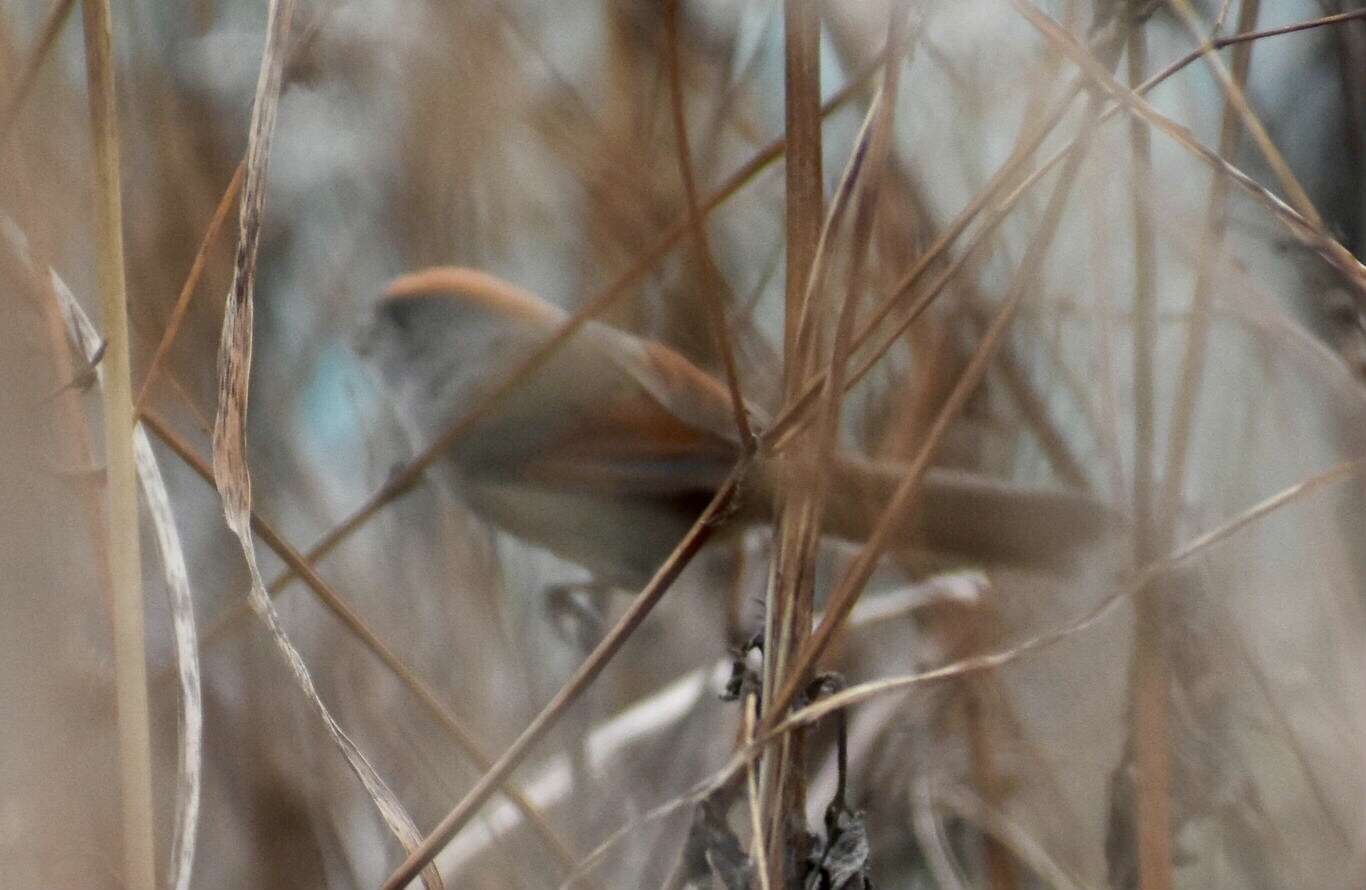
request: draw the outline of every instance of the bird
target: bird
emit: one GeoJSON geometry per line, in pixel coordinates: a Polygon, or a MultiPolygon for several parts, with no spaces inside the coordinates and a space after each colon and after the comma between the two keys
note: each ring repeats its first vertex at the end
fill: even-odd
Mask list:
{"type": "MultiPolygon", "coordinates": [[[[725,385],[669,346],[590,319],[537,369],[478,415],[436,464],[444,486],[477,515],[512,536],[581,566],[604,584],[639,588],[665,560],[733,469],[742,452],[731,395],[725,385]]],[[[418,451],[433,444],[569,320],[565,310],[490,273],[465,267],[433,267],[401,275],[386,287],[355,345],[418,451]]],[[[1058,571],[1073,563],[1086,548],[1123,525],[1122,515],[1085,492],[1022,486],[955,469],[930,468],[897,534],[897,544],[986,566],[1004,564],[1058,571]]],[[[905,467],[844,452],[820,471],[831,473],[824,532],[855,542],[868,534],[882,504],[905,475],[905,467]]],[[[741,527],[769,521],[776,493],[803,478],[792,463],[761,452],[744,480],[735,515],[741,527]]],[[[744,409],[759,430],[769,422],[763,411],[747,402],[744,409]]]]}

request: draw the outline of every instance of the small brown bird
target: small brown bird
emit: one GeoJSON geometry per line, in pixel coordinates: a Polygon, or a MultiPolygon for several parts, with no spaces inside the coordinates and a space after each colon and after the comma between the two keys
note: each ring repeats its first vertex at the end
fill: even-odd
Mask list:
{"type": "MultiPolygon", "coordinates": [[[[498,528],[589,569],[603,583],[638,587],[667,556],[731,470],[739,454],[732,404],[726,387],[673,350],[597,322],[589,322],[532,376],[509,392],[462,437],[438,465],[456,497],[498,528]]],[[[400,277],[388,287],[358,345],[420,450],[434,441],[567,320],[564,311],[487,273],[454,267],[429,269],[400,277]]],[[[1012,486],[959,471],[936,469],[927,474],[900,536],[907,547],[987,565],[1005,563],[1057,569],[1119,523],[1115,512],[1084,494],[1012,486]]],[[[823,472],[835,473],[824,523],[828,533],[854,541],[865,535],[901,476],[902,469],[843,454],[823,472]]],[[[800,474],[762,455],[738,512],[742,520],[766,522],[776,486],[800,483],[800,474]]],[[[764,428],[763,412],[748,406],[756,427],[764,428]]]]}

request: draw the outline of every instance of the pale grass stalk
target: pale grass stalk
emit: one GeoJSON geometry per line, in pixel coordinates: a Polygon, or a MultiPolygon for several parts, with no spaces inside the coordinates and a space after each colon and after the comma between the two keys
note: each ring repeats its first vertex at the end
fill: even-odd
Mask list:
{"type": "MultiPolygon", "coordinates": [[[[174,830],[167,883],[176,890],[188,889],[192,870],[202,782],[202,700],[196,626],[186,564],[165,485],[143,428],[133,428],[136,469],[156,534],[170,597],[181,700],[174,830]]],[[[55,361],[63,379],[77,381],[86,375],[103,389],[107,370],[99,364],[107,345],[57,271],[34,259],[25,234],[7,217],[0,215],[0,238],[26,274],[35,297],[41,298],[44,314],[49,320],[55,361]],[[74,352],[88,370],[77,373],[69,359],[74,352]]],[[[80,464],[90,466],[90,432],[79,405],[80,396],[69,384],[59,390],[66,453],[78,456],[80,464]]],[[[108,561],[102,541],[104,509],[91,509],[92,533],[101,567],[99,582],[108,586],[108,561]]]]}
{"type": "MultiPolygon", "coordinates": [[[[772,890],[772,883],[768,861],[767,846],[764,842],[764,836],[762,814],[759,802],[759,793],[753,762],[746,763],[746,793],[751,825],[751,854],[759,881],[760,890],[772,890]]],[[[743,742],[747,746],[753,742],[755,729],[759,715],[757,697],[751,693],[744,700],[744,721],[743,742]]]]}
{"type": "MultiPolygon", "coordinates": [[[[1140,593],[1136,606],[1136,623],[1132,673],[1132,743],[1135,767],[1135,817],[1139,883],[1142,890],[1168,890],[1171,885],[1171,774],[1167,700],[1169,673],[1165,644],[1165,590],[1155,587],[1140,593]]],[[[1155,399],[1154,364],[1157,340],[1156,248],[1151,203],[1154,197],[1150,132],[1144,121],[1132,116],[1129,123],[1133,171],[1134,288],[1134,388],[1135,410],[1133,502],[1136,530],[1134,537],[1135,565],[1144,565],[1158,549],[1153,509],[1155,481],[1155,399]]],[[[1136,23],[1129,33],[1128,62],[1130,88],[1141,82],[1147,62],[1146,38],[1142,26],[1136,23]]]]}
{"type": "MultiPolygon", "coordinates": [[[[883,82],[870,101],[869,109],[822,229],[807,278],[791,363],[784,366],[790,381],[804,378],[808,367],[819,360],[821,322],[829,313],[824,293],[832,241],[846,213],[853,212],[846,294],[835,324],[822,416],[802,448],[814,458],[812,484],[783,495],[782,532],[777,579],[787,582],[770,589],[768,602],[780,605],[774,623],[778,634],[764,650],[777,656],[765,659],[765,688],[768,692],[804,678],[801,673],[788,673],[788,659],[804,647],[811,634],[814,605],[814,566],[824,506],[829,492],[829,477],[818,470],[832,460],[843,393],[841,379],[850,357],[854,319],[862,295],[869,242],[874,224],[882,171],[887,155],[904,45],[906,12],[893,8],[890,15],[883,82]]],[[[775,802],[767,861],[783,863],[794,857],[800,862],[808,851],[800,848],[788,851],[790,829],[796,838],[805,838],[804,826],[796,828],[806,813],[806,740],[800,732],[784,740],[777,759],[775,802]]],[[[781,884],[785,877],[780,865],[771,883],[781,884]]]]}
{"type": "Polygon", "coordinates": [[[124,854],[122,884],[131,890],[153,890],[156,886],[154,815],[151,787],[151,763],[138,508],[136,489],[128,315],[124,270],[119,135],[109,0],[85,0],[82,5],[95,165],[95,214],[96,274],[107,338],[104,360],[107,385],[102,389],[105,433],[109,576],[112,586],[117,713],[124,854]]]}
{"type": "MultiPolygon", "coordinates": [[[[807,353],[802,341],[807,288],[818,262],[824,212],[823,148],[820,109],[820,58],[821,14],[817,0],[784,0],[784,122],[788,148],[785,163],[784,202],[785,267],[782,364],[783,398],[790,398],[794,384],[802,379],[807,353]]],[[[780,490],[774,504],[774,533],[777,541],[765,603],[762,707],[767,710],[770,692],[780,683],[791,646],[792,629],[810,609],[809,581],[796,561],[801,533],[797,525],[801,505],[780,490]]],[[[804,792],[800,778],[787,776],[794,740],[785,740],[781,752],[761,762],[758,786],[760,815],[764,830],[758,842],[767,848],[770,880],[782,887],[787,880],[784,870],[786,845],[783,811],[798,803],[804,792]]]]}
{"type": "MultiPolygon", "coordinates": [[[[811,555],[815,540],[815,517],[822,494],[817,490],[780,491],[774,525],[779,540],[765,597],[764,690],[769,695],[785,680],[787,659],[804,642],[810,631],[811,555]]],[[[791,381],[803,378],[806,368],[817,359],[817,332],[825,311],[823,300],[825,273],[832,238],[844,219],[860,175],[883,92],[879,89],[871,102],[835,192],[835,197],[821,224],[802,292],[792,353],[784,360],[785,379],[791,381]]],[[[777,851],[782,820],[776,817],[779,812],[805,812],[797,790],[788,790],[789,799],[779,802],[780,789],[802,780],[787,774],[788,766],[800,760],[800,739],[785,740],[778,756],[764,763],[759,783],[761,811],[771,814],[768,821],[770,835],[769,860],[781,860],[777,851]]]]}

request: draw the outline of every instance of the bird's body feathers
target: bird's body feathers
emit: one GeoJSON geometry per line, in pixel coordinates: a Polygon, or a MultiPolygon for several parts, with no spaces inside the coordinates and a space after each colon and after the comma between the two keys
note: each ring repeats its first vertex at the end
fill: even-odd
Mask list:
{"type": "MultiPolygon", "coordinates": [[[[453,447],[442,469],[458,496],[475,511],[513,535],[583,565],[605,580],[638,585],[668,555],[741,454],[728,390],[673,349],[591,321],[559,348],[533,376],[503,395],[453,447]]],[[[492,276],[463,269],[433,269],[398,278],[385,293],[364,350],[421,449],[437,439],[566,322],[564,311],[492,276]]],[[[1013,487],[960,472],[931,470],[898,533],[905,543],[981,562],[1016,561],[1056,564],[1115,523],[1113,514],[1084,494],[1013,487]]],[[[855,540],[867,533],[904,473],[902,468],[842,455],[822,471],[834,474],[825,526],[835,534],[855,540]]],[[[794,467],[771,459],[758,461],[740,514],[752,520],[765,519],[775,490],[802,482],[794,467]]],[[[766,419],[751,404],[746,409],[761,429],[766,419]]]]}

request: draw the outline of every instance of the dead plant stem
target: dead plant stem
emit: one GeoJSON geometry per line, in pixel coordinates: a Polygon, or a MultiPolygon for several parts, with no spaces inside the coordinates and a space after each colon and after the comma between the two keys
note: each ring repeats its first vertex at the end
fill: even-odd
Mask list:
{"type": "MultiPolygon", "coordinates": [[[[1132,728],[1135,769],[1135,817],[1139,883],[1141,890],[1169,890],[1171,882],[1170,750],[1168,732],[1168,668],[1164,642],[1165,620],[1163,588],[1154,586],[1140,591],[1136,601],[1137,624],[1134,647],[1132,728]]],[[[1134,116],[1129,125],[1133,172],[1134,280],[1134,388],[1135,410],[1134,471],[1135,565],[1142,566],[1158,553],[1153,508],[1155,471],[1154,364],[1157,335],[1156,310],[1156,256],[1152,214],[1153,187],[1150,131],[1145,122],[1134,116]]],[[[1147,57],[1146,39],[1142,24],[1133,24],[1128,40],[1128,75],[1132,86],[1141,82],[1147,57]]]]}
{"type": "Polygon", "coordinates": [[[106,385],[102,389],[105,434],[109,577],[113,587],[114,648],[124,852],[122,884],[131,890],[153,890],[156,886],[154,815],[151,788],[151,757],[144,633],[140,533],[134,456],[128,312],[124,271],[119,136],[109,0],[84,0],[82,5],[91,121],[95,160],[95,211],[97,274],[107,341],[104,360],[106,385]]]}

